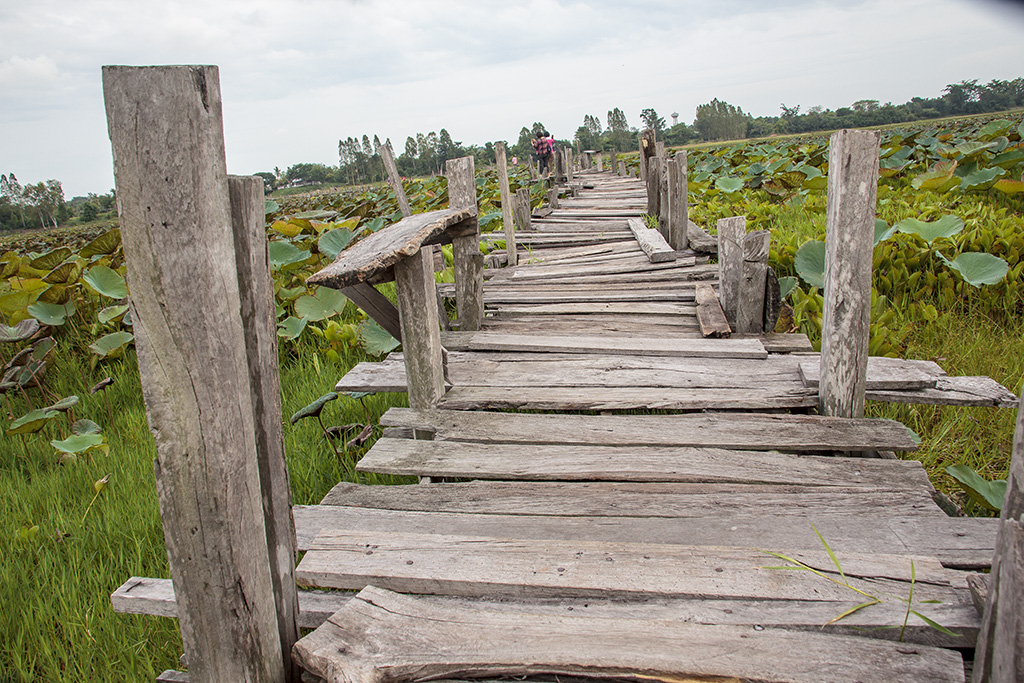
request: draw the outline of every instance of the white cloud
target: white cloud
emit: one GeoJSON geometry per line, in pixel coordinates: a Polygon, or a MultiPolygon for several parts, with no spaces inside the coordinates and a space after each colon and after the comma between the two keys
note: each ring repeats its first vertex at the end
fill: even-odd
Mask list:
{"type": "Polygon", "coordinates": [[[0,62],[0,85],[16,88],[33,88],[44,86],[57,80],[60,74],[56,63],[50,58],[46,56],[40,56],[33,58],[24,58],[16,54],[0,62]]]}

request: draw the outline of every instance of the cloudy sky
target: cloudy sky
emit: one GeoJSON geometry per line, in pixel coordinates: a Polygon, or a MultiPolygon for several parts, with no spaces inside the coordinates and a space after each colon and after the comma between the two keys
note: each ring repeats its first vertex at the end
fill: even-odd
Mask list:
{"type": "Polygon", "coordinates": [[[219,64],[229,172],[243,174],[306,162],[337,163],[337,139],[366,134],[390,137],[399,152],[407,136],[446,128],[456,141],[479,144],[498,139],[515,140],[521,127],[541,120],[557,137],[570,138],[587,113],[605,122],[608,109],[620,107],[635,126],[642,108],[653,107],[669,121],[673,110],[689,123],[697,106],[717,96],[755,115],[778,115],[780,103],[837,108],[865,98],[901,103],[913,96],[938,96],[946,84],[973,78],[983,81],[1024,77],[1024,11],[1019,4],[994,0],[535,0],[243,0],[0,0],[0,172],[14,172],[22,182],[61,179],[67,196],[107,191],[113,184],[101,88],[101,64],[219,64]]]}

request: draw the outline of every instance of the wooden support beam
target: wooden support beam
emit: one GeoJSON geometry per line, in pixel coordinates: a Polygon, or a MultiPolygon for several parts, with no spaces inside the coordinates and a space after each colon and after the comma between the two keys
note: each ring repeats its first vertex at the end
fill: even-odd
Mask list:
{"type": "Polygon", "coordinates": [[[830,137],[827,209],[825,272],[819,396],[820,411],[823,415],[841,417],[860,417],[864,416],[866,374],[868,350],[875,211],[879,170],[879,133],[875,131],[840,130],[830,137]]]}
{"type": "Polygon", "coordinates": [[[398,310],[394,304],[374,287],[365,282],[341,289],[342,293],[397,340],[401,343],[401,328],[398,310]]]}
{"type": "Polygon", "coordinates": [[[514,214],[512,197],[509,184],[506,155],[506,145],[502,140],[494,144],[496,159],[504,232],[508,257],[507,266],[512,267],[517,265],[516,239],[514,229],[514,214]]]}
{"type": "Polygon", "coordinates": [[[523,231],[528,231],[532,229],[530,198],[530,191],[526,188],[520,188],[517,192],[514,200],[514,210],[516,223],[519,229],[523,231]]]}
{"type": "Polygon", "coordinates": [[[746,233],[746,219],[742,215],[717,220],[717,228],[719,271],[719,295],[727,320],[734,325],[737,321],[737,315],[743,266],[743,240],[746,233]]]}
{"type": "Polygon", "coordinates": [[[1013,683],[1024,679],[1024,410],[1018,409],[1007,488],[1002,508],[994,558],[988,581],[988,588],[980,633],[975,654],[974,683],[1013,683]]]}
{"type": "Polygon", "coordinates": [[[742,244],[743,260],[737,305],[736,328],[737,333],[762,333],[764,324],[765,293],[768,265],[768,257],[770,242],[770,233],[766,229],[745,235],[742,244]]]}
{"type": "Polygon", "coordinates": [[[397,295],[401,321],[404,356],[408,386],[408,398],[410,407],[415,405],[423,408],[434,407],[444,393],[443,361],[430,250],[422,248],[415,254],[402,259],[395,264],[397,295]]]}
{"type": "Polygon", "coordinates": [[[258,682],[298,681],[289,653],[295,637],[294,545],[286,521],[270,517],[289,515],[286,472],[282,456],[276,344],[270,295],[261,201],[248,194],[245,181],[238,183],[237,215],[245,227],[234,229],[225,160],[219,73],[216,66],[129,67],[103,67],[103,85],[114,170],[140,374],[150,428],[157,444],[156,483],[172,580],[178,597],[182,639],[193,683],[235,680],[258,682]],[[193,315],[198,304],[205,315],[193,315]]]}
{"type": "Polygon", "coordinates": [[[647,159],[647,165],[645,177],[647,196],[647,214],[654,216],[659,216],[660,212],[660,194],[662,170],[660,157],[652,156],[647,159]]]}
{"type": "MultiPolygon", "coordinates": [[[[452,238],[457,313],[462,331],[472,331],[480,329],[483,318],[483,264],[484,258],[480,250],[480,235],[478,222],[474,220],[473,230],[466,234],[452,238]]],[[[446,167],[450,208],[477,208],[474,161],[472,156],[448,161],[446,167]]],[[[513,237],[513,255],[515,254],[513,237]]]]}
{"type": "Polygon", "coordinates": [[[679,157],[666,163],[667,188],[668,192],[667,201],[668,219],[667,223],[668,231],[667,241],[671,247],[677,251],[688,249],[687,227],[688,223],[687,179],[685,152],[681,152],[683,161],[680,163],[679,157]]]}

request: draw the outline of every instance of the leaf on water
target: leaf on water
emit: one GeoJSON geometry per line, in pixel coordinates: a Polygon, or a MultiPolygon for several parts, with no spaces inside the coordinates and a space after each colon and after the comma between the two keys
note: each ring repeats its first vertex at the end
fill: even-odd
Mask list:
{"type": "Polygon", "coordinates": [[[810,286],[824,289],[825,258],[826,247],[825,242],[818,240],[809,240],[800,247],[795,255],[794,266],[799,276],[810,286]]]}

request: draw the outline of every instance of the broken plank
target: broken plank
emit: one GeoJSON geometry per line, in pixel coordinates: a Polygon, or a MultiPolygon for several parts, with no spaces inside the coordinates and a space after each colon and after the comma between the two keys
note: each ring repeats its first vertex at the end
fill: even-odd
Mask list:
{"type": "Polygon", "coordinates": [[[699,625],[676,619],[628,619],[556,614],[519,613],[513,608],[489,610],[484,605],[456,604],[425,597],[404,596],[370,587],[319,629],[297,643],[294,655],[303,668],[319,675],[347,681],[389,683],[412,680],[539,675],[627,676],[641,671],[657,680],[758,680],[767,683],[838,683],[852,680],[875,683],[904,680],[963,683],[963,666],[959,653],[921,645],[910,648],[871,639],[776,629],[753,630],[742,626],[699,625]]]}
{"type": "Polygon", "coordinates": [[[1016,407],[1018,402],[1015,395],[993,379],[985,376],[944,376],[937,379],[935,388],[906,391],[897,391],[867,388],[866,393],[866,400],[938,405],[1016,407]]]}
{"type": "Polygon", "coordinates": [[[726,359],[746,358],[763,359],[768,355],[760,341],[753,339],[736,340],[668,339],[642,340],[642,329],[635,338],[572,336],[551,336],[513,335],[485,332],[477,332],[469,343],[470,350],[522,351],[548,351],[582,353],[626,353],[632,355],[675,355],[687,357],[721,358],[726,359]]]}
{"type": "MultiPolygon", "coordinates": [[[[881,357],[869,357],[867,367],[867,380],[866,387],[871,390],[901,391],[934,388],[939,377],[945,374],[939,366],[931,361],[919,361],[881,357]]],[[[820,371],[820,361],[816,359],[799,363],[799,372],[805,386],[817,389],[819,385],[820,371]]]]}
{"type": "Polygon", "coordinates": [[[697,306],[697,316],[703,337],[725,338],[731,336],[732,330],[724,314],[716,293],[710,284],[701,283],[696,285],[695,294],[697,306]]]}
{"type": "Polygon", "coordinates": [[[878,450],[909,451],[918,448],[914,436],[905,426],[896,421],[874,418],[834,418],[809,415],[788,415],[745,413],[719,413],[664,415],[605,416],[521,414],[391,408],[381,417],[381,425],[391,427],[406,427],[434,432],[436,439],[488,443],[507,443],[714,447],[759,450],[810,451],[869,451],[878,450]]]}
{"type": "Polygon", "coordinates": [[[669,246],[659,231],[649,229],[640,218],[631,218],[628,222],[628,226],[641,248],[647,256],[651,263],[657,263],[675,261],[676,257],[675,250],[669,246]]]}

